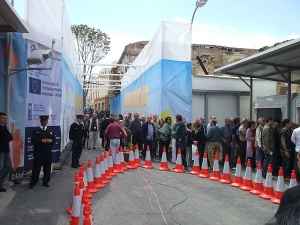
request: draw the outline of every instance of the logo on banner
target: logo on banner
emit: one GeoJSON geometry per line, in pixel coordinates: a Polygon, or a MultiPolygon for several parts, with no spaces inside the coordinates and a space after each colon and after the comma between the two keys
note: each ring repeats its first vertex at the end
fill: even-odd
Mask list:
{"type": "Polygon", "coordinates": [[[34,78],[30,77],[29,78],[29,93],[35,94],[39,94],[40,96],[41,92],[41,80],[39,79],[34,78]]]}
{"type": "Polygon", "coordinates": [[[38,44],[34,42],[33,42],[31,46],[30,47],[30,52],[34,52],[33,51],[38,49],[38,44]]]}
{"type": "Polygon", "coordinates": [[[32,120],[32,103],[28,103],[28,120],[32,120]]]}

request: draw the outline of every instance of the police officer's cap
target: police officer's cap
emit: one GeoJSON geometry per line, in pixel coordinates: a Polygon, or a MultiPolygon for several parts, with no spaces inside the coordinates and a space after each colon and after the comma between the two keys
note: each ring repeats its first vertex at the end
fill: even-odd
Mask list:
{"type": "Polygon", "coordinates": [[[41,121],[44,120],[48,120],[49,116],[46,115],[43,115],[39,116],[39,117],[41,121]]]}
{"type": "Polygon", "coordinates": [[[83,115],[76,115],[76,117],[82,119],[83,117],[83,115]]]}

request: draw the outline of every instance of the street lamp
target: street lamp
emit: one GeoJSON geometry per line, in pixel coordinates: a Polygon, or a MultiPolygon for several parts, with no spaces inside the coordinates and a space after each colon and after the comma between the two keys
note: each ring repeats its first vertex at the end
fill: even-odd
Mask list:
{"type": "Polygon", "coordinates": [[[193,24],[194,16],[198,8],[200,8],[206,4],[207,0],[197,0],[196,4],[196,8],[195,9],[192,17],[191,24],[193,24]]]}

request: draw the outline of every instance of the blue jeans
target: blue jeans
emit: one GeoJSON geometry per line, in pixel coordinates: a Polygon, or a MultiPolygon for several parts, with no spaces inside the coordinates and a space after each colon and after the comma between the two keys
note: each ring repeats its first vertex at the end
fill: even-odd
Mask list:
{"type": "Polygon", "coordinates": [[[260,161],[262,165],[263,162],[264,154],[263,150],[257,147],[256,150],[256,160],[255,158],[256,162],[256,169],[259,161],[260,161]]]}
{"type": "MultiPolygon", "coordinates": [[[[269,163],[270,164],[272,164],[272,161],[273,155],[267,153],[267,150],[263,150],[264,152],[265,157],[264,159],[263,166],[262,175],[265,176],[266,176],[269,163]]],[[[271,151],[273,152],[273,148],[271,151]]],[[[271,172],[272,174],[272,171],[271,172]]]]}
{"type": "Polygon", "coordinates": [[[294,163],[290,160],[292,159],[291,155],[292,153],[293,152],[289,151],[290,155],[290,158],[288,158],[285,156],[285,152],[284,151],[280,151],[282,158],[282,165],[283,173],[285,178],[288,177],[289,177],[288,170],[290,165],[291,165],[294,163]]]}
{"type": "Polygon", "coordinates": [[[8,152],[0,152],[0,166],[2,166],[2,168],[0,170],[0,186],[1,188],[1,184],[5,179],[6,177],[9,173],[12,168],[12,162],[10,157],[10,153],[8,152]]]}
{"type": "Polygon", "coordinates": [[[110,147],[112,151],[112,158],[114,165],[116,161],[115,160],[116,152],[116,148],[118,148],[119,150],[120,144],[120,139],[117,139],[114,138],[110,139],[110,147]]]}

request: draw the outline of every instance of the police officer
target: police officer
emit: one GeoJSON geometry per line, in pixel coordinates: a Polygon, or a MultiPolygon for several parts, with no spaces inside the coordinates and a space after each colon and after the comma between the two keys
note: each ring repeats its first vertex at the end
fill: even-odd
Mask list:
{"type": "Polygon", "coordinates": [[[37,182],[38,182],[41,166],[43,166],[43,171],[44,175],[42,179],[44,187],[50,187],[48,183],[50,181],[50,177],[52,158],[52,147],[56,142],[56,136],[51,128],[47,127],[48,121],[49,116],[39,116],[41,125],[32,131],[31,142],[34,146],[34,151],[33,155],[34,157],[32,173],[31,179],[29,185],[29,189],[33,189],[37,182]]]}
{"type": "Polygon", "coordinates": [[[84,138],[84,135],[85,131],[84,126],[82,122],[82,115],[76,115],[77,119],[77,121],[71,124],[69,134],[70,143],[72,144],[72,162],[71,166],[72,168],[76,168],[80,167],[79,160],[80,157],[82,152],[82,142],[84,138]]]}

